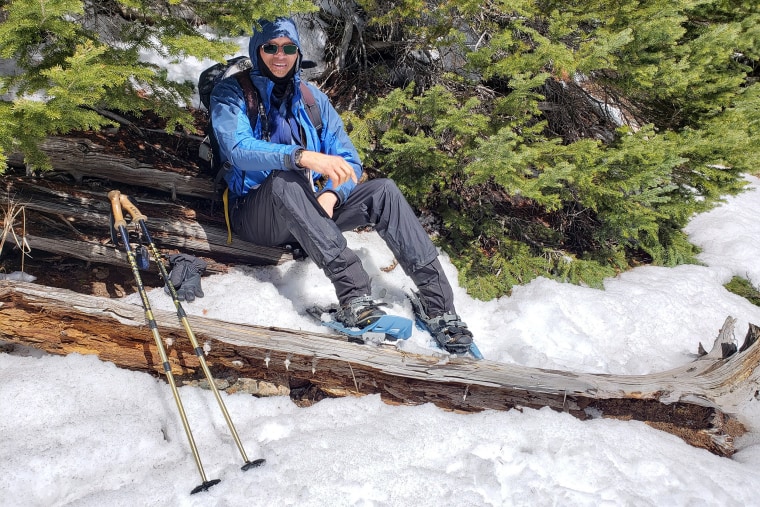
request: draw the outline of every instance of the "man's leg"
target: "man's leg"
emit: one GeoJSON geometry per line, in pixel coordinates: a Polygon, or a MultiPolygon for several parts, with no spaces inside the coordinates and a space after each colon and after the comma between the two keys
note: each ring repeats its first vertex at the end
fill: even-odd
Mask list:
{"type": "Polygon", "coordinates": [[[437,250],[403,195],[392,180],[381,178],[363,182],[354,189],[345,203],[335,211],[334,220],[341,231],[352,230],[359,226],[373,225],[398,260],[406,274],[410,276],[420,292],[431,315],[439,316],[448,313],[455,313],[452,289],[440,263],[437,250]]]}
{"type": "Polygon", "coordinates": [[[419,290],[421,307],[418,316],[441,347],[452,353],[465,353],[469,351],[473,340],[472,334],[457,314],[454,307],[452,290],[439,261],[435,247],[406,200],[394,183],[388,179],[374,179],[358,185],[343,205],[337,209],[334,218],[341,230],[349,230],[361,225],[372,224],[395,255],[404,270],[412,279],[419,290]]]}
{"type": "Polygon", "coordinates": [[[296,241],[325,273],[334,285],[339,302],[343,305],[354,299],[371,293],[370,279],[356,254],[346,246],[346,241],[336,223],[328,217],[319,204],[304,173],[296,171],[276,171],[257,189],[246,196],[233,214],[233,227],[242,239],[264,246],[278,246],[296,241]]]}

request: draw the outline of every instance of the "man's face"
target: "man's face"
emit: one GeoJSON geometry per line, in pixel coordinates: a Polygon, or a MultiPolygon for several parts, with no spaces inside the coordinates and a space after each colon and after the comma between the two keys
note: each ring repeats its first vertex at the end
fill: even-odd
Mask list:
{"type": "Polygon", "coordinates": [[[286,37],[279,37],[270,40],[259,48],[261,60],[269,69],[273,75],[279,78],[284,77],[288,74],[295,64],[298,57],[298,51],[290,38],[286,37]],[[276,50],[275,54],[270,53],[276,50]]]}

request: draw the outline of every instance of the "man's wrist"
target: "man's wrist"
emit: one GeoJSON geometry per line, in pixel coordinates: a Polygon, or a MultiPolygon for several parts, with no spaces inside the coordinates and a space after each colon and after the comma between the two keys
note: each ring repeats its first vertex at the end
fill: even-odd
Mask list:
{"type": "Polygon", "coordinates": [[[303,155],[304,149],[300,148],[299,148],[295,150],[293,155],[293,159],[295,166],[299,168],[304,168],[301,164],[301,160],[303,155]]]}

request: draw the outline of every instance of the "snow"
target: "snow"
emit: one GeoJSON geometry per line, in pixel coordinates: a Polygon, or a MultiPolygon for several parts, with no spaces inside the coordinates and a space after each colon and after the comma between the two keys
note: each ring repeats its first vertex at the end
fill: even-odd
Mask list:
{"type": "MultiPolygon", "coordinates": [[[[739,418],[752,430],[737,441],[738,452],[732,459],[720,458],[642,423],[602,419],[584,421],[548,409],[457,414],[432,406],[388,406],[375,396],[323,400],[308,408],[299,408],[286,397],[256,398],[246,394],[222,394],[249,459],[266,458],[265,466],[241,472],[242,459],[211,391],[185,385],[179,389],[207,478],[222,480],[207,491],[189,495],[201,482],[168,384],[147,374],[123,370],[89,355],[49,356],[25,347],[0,354],[0,400],[4,400],[0,428],[0,503],[4,506],[239,506],[262,505],[336,506],[625,505],[758,505],[760,453],[760,402],[749,399],[739,418]]],[[[750,189],[691,221],[686,230],[702,251],[703,266],[641,267],[606,280],[604,291],[541,279],[516,288],[511,296],[485,302],[475,300],[456,287],[458,309],[473,330],[482,352],[488,359],[521,365],[600,373],[643,374],[682,365],[693,359],[700,340],[708,349],[728,314],[738,318],[736,336],[742,340],[749,322],[760,323],[760,309],[722,287],[735,274],[760,282],[760,179],[749,177],[750,189]]],[[[307,304],[336,302],[330,283],[310,260],[263,268],[238,267],[232,273],[204,278],[205,297],[183,305],[187,313],[230,321],[324,331],[303,313],[307,304]]],[[[412,284],[399,268],[386,273],[382,268],[392,265],[392,255],[374,232],[348,235],[394,312],[412,315],[403,294],[412,284]]],[[[173,311],[171,299],[158,288],[149,293],[153,307],[173,311]]],[[[428,337],[416,330],[405,347],[419,352],[431,347],[428,337]]],[[[456,269],[444,255],[443,261],[448,274],[456,281],[456,269]]],[[[137,295],[126,298],[139,306],[137,295]]]]}
{"type": "MultiPolygon", "coordinates": [[[[150,50],[141,50],[139,56],[141,61],[158,66],[166,71],[166,76],[168,80],[180,83],[187,82],[194,86],[194,91],[190,98],[191,105],[197,108],[201,108],[200,97],[196,87],[200,74],[209,67],[219,62],[207,58],[202,59],[192,56],[184,56],[180,59],[176,57],[162,55],[152,49],[150,50]]],[[[248,48],[250,37],[233,37],[223,38],[224,41],[238,45],[239,49],[236,53],[226,56],[229,58],[240,55],[248,55],[248,48]]]]}

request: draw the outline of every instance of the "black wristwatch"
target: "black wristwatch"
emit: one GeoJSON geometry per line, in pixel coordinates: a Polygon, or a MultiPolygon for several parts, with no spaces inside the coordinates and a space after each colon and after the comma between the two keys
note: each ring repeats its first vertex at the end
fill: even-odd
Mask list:
{"type": "Polygon", "coordinates": [[[299,148],[295,150],[293,158],[295,166],[299,168],[302,168],[301,164],[300,164],[303,153],[304,150],[301,148],[299,148]]]}

